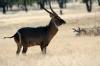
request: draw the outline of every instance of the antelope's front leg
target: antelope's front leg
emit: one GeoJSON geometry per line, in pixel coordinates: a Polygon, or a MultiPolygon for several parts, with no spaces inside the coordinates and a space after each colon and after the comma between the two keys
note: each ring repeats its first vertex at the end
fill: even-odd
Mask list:
{"type": "Polygon", "coordinates": [[[41,45],[40,48],[41,48],[42,54],[46,54],[46,50],[47,46],[41,45]]]}
{"type": "Polygon", "coordinates": [[[25,54],[26,54],[28,47],[29,46],[23,46],[23,48],[22,53],[25,54]]]}

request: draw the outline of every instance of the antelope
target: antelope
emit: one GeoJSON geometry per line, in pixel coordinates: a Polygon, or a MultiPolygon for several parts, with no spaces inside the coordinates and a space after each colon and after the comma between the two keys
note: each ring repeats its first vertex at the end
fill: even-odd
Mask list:
{"type": "Polygon", "coordinates": [[[72,28],[74,31],[72,32],[77,32],[77,34],[75,35],[79,36],[87,33],[86,32],[85,30],[80,28],[79,26],[78,29],[72,28]]]}
{"type": "Polygon", "coordinates": [[[100,35],[100,27],[97,27],[95,26],[91,28],[82,28],[78,27],[78,29],[73,28],[71,29],[75,30],[73,31],[78,33],[76,35],[80,36],[81,35],[92,35],[96,36],[100,35]]]}
{"type": "Polygon", "coordinates": [[[23,47],[22,52],[22,54],[26,54],[26,53],[28,49],[28,47],[35,46],[37,45],[40,46],[42,54],[46,54],[46,50],[48,45],[49,45],[50,41],[51,41],[58,31],[58,27],[61,26],[61,25],[66,23],[63,19],[58,16],[56,12],[52,9],[51,4],[49,4],[49,6],[51,10],[52,11],[49,11],[44,7],[43,6],[41,3],[42,8],[50,15],[51,19],[48,25],[44,26],[36,27],[37,28],[31,27],[24,27],[19,29],[13,36],[9,37],[3,37],[6,38],[14,38],[15,41],[17,45],[17,49],[16,53],[18,56],[20,52],[22,47],[23,47]]]}

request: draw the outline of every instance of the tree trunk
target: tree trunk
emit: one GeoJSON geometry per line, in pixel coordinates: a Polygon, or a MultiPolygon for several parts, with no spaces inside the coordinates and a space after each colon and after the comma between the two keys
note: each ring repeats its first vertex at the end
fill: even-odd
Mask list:
{"type": "Polygon", "coordinates": [[[90,12],[92,11],[92,0],[86,0],[86,3],[87,11],[90,12]]]}
{"type": "Polygon", "coordinates": [[[44,9],[42,7],[45,7],[45,3],[44,0],[43,1],[41,0],[39,1],[40,9],[44,9]],[[43,5],[43,6],[40,5],[40,3],[43,5]]]}
{"type": "Polygon", "coordinates": [[[26,13],[28,11],[27,7],[27,3],[26,0],[24,0],[24,6],[26,13]]]}
{"type": "Polygon", "coordinates": [[[3,14],[6,14],[6,6],[3,6],[3,14]]]}
{"type": "Polygon", "coordinates": [[[98,4],[100,7],[100,0],[98,0],[98,4]]]}
{"type": "Polygon", "coordinates": [[[64,8],[64,0],[58,0],[58,3],[60,8],[64,8]]]}

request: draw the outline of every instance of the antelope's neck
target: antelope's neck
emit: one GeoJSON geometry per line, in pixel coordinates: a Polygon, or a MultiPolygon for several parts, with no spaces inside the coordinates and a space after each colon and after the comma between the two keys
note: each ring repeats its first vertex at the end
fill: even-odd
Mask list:
{"type": "Polygon", "coordinates": [[[50,40],[55,36],[58,31],[58,28],[55,23],[51,20],[49,24],[49,29],[48,30],[49,34],[49,38],[50,40]]]}

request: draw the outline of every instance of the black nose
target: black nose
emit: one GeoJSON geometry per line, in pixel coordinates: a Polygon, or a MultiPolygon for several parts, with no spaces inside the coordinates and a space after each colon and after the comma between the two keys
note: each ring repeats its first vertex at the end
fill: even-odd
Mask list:
{"type": "Polygon", "coordinates": [[[66,24],[65,20],[63,23],[64,24],[66,24]]]}

